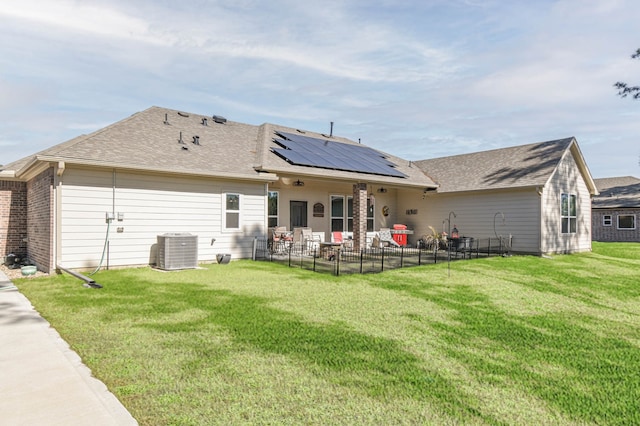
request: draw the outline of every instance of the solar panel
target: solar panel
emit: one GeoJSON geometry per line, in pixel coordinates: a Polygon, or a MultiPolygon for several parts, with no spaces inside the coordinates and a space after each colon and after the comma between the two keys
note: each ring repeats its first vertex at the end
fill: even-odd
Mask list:
{"type": "Polygon", "coordinates": [[[272,148],[273,152],[291,164],[305,166],[388,176],[399,177],[407,176],[395,169],[396,164],[388,160],[380,153],[368,147],[350,144],[283,132],[277,132],[278,137],[273,140],[282,148],[272,148]]]}

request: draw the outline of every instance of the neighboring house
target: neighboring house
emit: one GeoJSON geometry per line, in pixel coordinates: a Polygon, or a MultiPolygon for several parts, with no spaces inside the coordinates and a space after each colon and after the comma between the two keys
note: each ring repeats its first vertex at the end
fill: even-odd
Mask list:
{"type": "Polygon", "coordinates": [[[595,179],[600,195],[594,198],[592,202],[592,229],[594,241],[617,242],[640,242],[640,227],[638,223],[640,216],[640,179],[629,176],[618,177],[595,179]]]}
{"type": "Polygon", "coordinates": [[[414,204],[422,214],[405,219],[416,228],[423,229],[428,225],[438,228],[449,216],[449,212],[454,212],[457,217],[452,218],[461,234],[482,238],[513,235],[513,252],[538,254],[551,253],[567,253],[591,250],[591,196],[597,194],[597,190],[575,138],[567,138],[558,140],[416,162],[439,186],[436,194],[428,193],[423,201],[405,205],[410,210],[414,204]]]}
{"type": "Polygon", "coordinates": [[[367,147],[347,139],[269,124],[257,126],[228,121],[220,116],[206,116],[153,107],[95,132],[76,138],[0,168],[0,257],[12,253],[24,254],[43,271],[52,271],[60,267],[84,269],[95,268],[101,261],[113,267],[156,263],[157,236],[168,233],[189,233],[198,236],[198,261],[214,261],[217,253],[229,253],[235,258],[251,258],[254,238],[266,238],[270,226],[309,227],[329,240],[331,231],[352,232],[355,249],[366,246],[365,234],[403,222],[415,230],[408,243],[414,245],[430,224],[438,228],[451,210],[457,214],[453,221],[463,234],[480,237],[491,236],[496,212],[506,216],[506,226],[499,220],[498,234],[513,234],[513,250],[530,253],[567,252],[590,250],[590,196],[597,192],[575,140],[570,139],[414,163],[367,147]]]}

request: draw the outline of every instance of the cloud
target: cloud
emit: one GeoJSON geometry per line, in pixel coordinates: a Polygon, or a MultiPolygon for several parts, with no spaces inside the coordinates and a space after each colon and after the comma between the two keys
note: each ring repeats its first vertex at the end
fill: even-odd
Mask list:
{"type": "Polygon", "coordinates": [[[145,21],[126,15],[113,8],[78,1],[58,0],[54,2],[45,2],[34,0],[21,0],[16,2],[7,2],[0,9],[0,15],[25,21],[38,25],[43,25],[56,28],[60,31],[66,31],[92,34],[101,36],[123,38],[139,39],[148,42],[153,42],[152,38],[148,37],[148,25],[145,21]]]}
{"type": "MultiPolygon", "coordinates": [[[[289,0],[186,1],[116,0],[59,0],[55,2],[21,0],[0,5],[0,70],[0,113],[11,120],[0,123],[0,141],[11,143],[10,156],[18,157],[32,150],[38,142],[44,148],[155,105],[201,113],[221,114],[232,120],[259,124],[267,121],[312,130],[327,131],[329,121],[334,121],[336,132],[411,160],[576,135],[584,151],[597,154],[598,172],[616,168],[606,165],[600,151],[608,139],[617,141],[620,152],[637,152],[638,104],[618,98],[612,86],[617,79],[640,84],[640,62],[628,58],[637,47],[637,19],[640,3],[629,0],[562,0],[505,2],[470,0],[403,2],[388,0],[332,0],[304,2],[289,0]],[[32,125],[33,117],[40,117],[38,130],[32,125]]],[[[637,159],[632,157],[632,167],[637,171],[637,159]]]]}

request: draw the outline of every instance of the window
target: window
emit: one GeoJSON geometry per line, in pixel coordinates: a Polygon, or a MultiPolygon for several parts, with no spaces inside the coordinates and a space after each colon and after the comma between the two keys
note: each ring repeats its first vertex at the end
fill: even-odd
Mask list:
{"type": "Polygon", "coordinates": [[[344,196],[339,196],[331,195],[331,231],[344,231],[344,196]]]}
{"type": "Polygon", "coordinates": [[[561,196],[561,223],[562,233],[576,233],[577,213],[576,201],[577,197],[575,194],[570,194],[562,193],[561,196]]]}
{"type": "Polygon", "coordinates": [[[225,209],[225,222],[224,229],[240,229],[240,195],[235,193],[228,193],[224,195],[226,200],[225,209]]]}
{"type": "Polygon", "coordinates": [[[618,229],[622,229],[635,230],[636,228],[635,219],[636,219],[635,215],[618,215],[617,218],[617,227],[618,229]]]}
{"type": "MultiPolygon", "coordinates": [[[[331,231],[344,231],[353,232],[353,219],[354,209],[353,196],[331,195],[331,231]],[[345,197],[346,199],[346,212],[345,209],[345,197]]],[[[367,232],[373,231],[374,221],[374,206],[371,204],[372,200],[368,198],[367,201],[367,232]]]]}
{"type": "Polygon", "coordinates": [[[278,209],[279,193],[276,191],[268,191],[268,227],[274,227],[278,226],[278,209]]]}
{"type": "Polygon", "coordinates": [[[612,224],[612,216],[610,215],[603,215],[603,226],[611,226],[612,224]]]}

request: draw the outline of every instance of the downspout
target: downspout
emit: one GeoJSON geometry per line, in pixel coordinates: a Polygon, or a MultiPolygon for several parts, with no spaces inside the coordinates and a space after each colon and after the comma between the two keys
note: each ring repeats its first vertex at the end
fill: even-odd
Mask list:
{"type": "Polygon", "coordinates": [[[52,235],[54,242],[52,245],[53,252],[52,259],[54,264],[49,266],[56,266],[61,262],[61,229],[62,193],[63,175],[66,168],[64,161],[59,161],[57,167],[54,182],[55,187],[54,194],[54,208],[52,212],[54,216],[53,220],[54,228],[52,235]]]}
{"type": "Polygon", "coordinates": [[[95,288],[100,289],[98,288],[103,288],[103,286],[95,282],[94,280],[72,270],[66,268],[58,264],[56,268],[71,275],[79,279],[84,281],[86,287],[95,288]]]}
{"type": "Polygon", "coordinates": [[[543,246],[542,248],[543,242],[543,234],[544,236],[543,228],[545,221],[545,212],[543,208],[545,204],[543,200],[544,194],[544,186],[535,188],[538,196],[539,196],[539,203],[540,219],[538,236],[539,246],[539,254],[540,256],[544,255],[543,246]]]}

